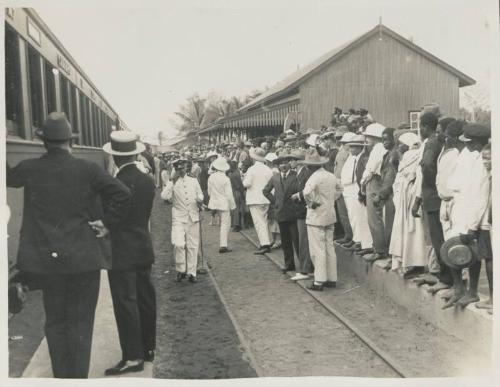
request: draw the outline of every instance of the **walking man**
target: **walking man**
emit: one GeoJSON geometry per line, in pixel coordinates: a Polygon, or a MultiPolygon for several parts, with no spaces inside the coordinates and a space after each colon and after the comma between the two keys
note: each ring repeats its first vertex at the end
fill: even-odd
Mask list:
{"type": "Polygon", "coordinates": [[[142,371],[144,367],[144,361],[152,361],[154,357],[156,334],[156,307],[155,290],[151,278],[151,267],[154,260],[153,247],[149,231],[149,223],[155,192],[155,184],[152,178],[138,169],[136,163],[136,156],[144,150],[144,145],[136,140],[136,136],[130,132],[124,131],[113,131],[111,135],[111,141],[103,146],[103,150],[112,156],[118,170],[116,176],[132,193],[131,204],[127,216],[111,233],[112,255],[112,268],[108,272],[111,293],[122,353],[122,359],[113,367],[106,370],[106,375],[118,375],[130,372],[142,371]]]}
{"type": "Polygon", "coordinates": [[[235,200],[234,199],[230,180],[226,175],[226,171],[229,170],[229,165],[224,157],[218,157],[212,164],[212,166],[215,171],[208,179],[208,194],[210,198],[208,206],[210,209],[218,212],[220,219],[220,246],[219,253],[226,253],[231,251],[228,247],[228,236],[231,222],[230,211],[236,208],[235,200]]]}
{"type": "Polygon", "coordinates": [[[246,197],[246,203],[250,211],[257,235],[260,243],[260,248],[254,254],[263,254],[271,251],[267,217],[269,206],[269,200],[263,194],[263,189],[271,178],[273,174],[272,170],[264,164],[266,152],[261,148],[257,148],[249,155],[255,160],[255,164],[248,169],[243,180],[243,186],[247,188],[246,197]]]}
{"type": "Polygon", "coordinates": [[[200,234],[199,220],[200,222],[199,208],[203,201],[203,194],[197,179],[191,177],[186,174],[186,168],[187,160],[183,158],[179,158],[173,162],[175,173],[173,178],[166,185],[161,194],[162,199],[166,200],[171,202],[173,206],[172,211],[172,242],[174,249],[176,268],[177,273],[175,281],[179,282],[187,276],[190,282],[194,283],[197,282],[196,273],[200,234]]]}
{"type": "Polygon", "coordinates": [[[7,165],[7,187],[24,187],[24,202],[22,232],[19,245],[17,265],[18,269],[31,274],[39,280],[42,288],[45,313],[45,330],[54,378],[88,378],[95,310],[99,291],[101,269],[109,269],[109,242],[105,236],[125,219],[130,201],[130,191],[98,165],[71,155],[73,134],[65,113],[54,113],[49,114],[41,130],[35,133],[43,140],[47,153],[36,159],[24,160],[12,169],[7,165]],[[104,212],[99,202],[104,203],[104,212]]]}

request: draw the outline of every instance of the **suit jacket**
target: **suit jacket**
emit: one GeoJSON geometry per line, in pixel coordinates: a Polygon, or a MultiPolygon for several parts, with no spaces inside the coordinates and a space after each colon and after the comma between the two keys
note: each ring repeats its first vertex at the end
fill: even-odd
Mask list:
{"type": "Polygon", "coordinates": [[[282,179],[280,172],[273,175],[262,191],[265,197],[269,200],[276,210],[276,219],[278,222],[291,221],[296,220],[299,212],[299,206],[295,201],[291,199],[292,195],[300,191],[300,186],[297,175],[294,171],[289,171],[285,179],[282,179]],[[271,193],[274,188],[274,194],[271,193]]]}
{"type": "Polygon", "coordinates": [[[121,270],[135,267],[137,265],[151,265],[154,261],[154,256],[153,247],[149,231],[149,223],[155,192],[155,187],[153,179],[148,175],[142,172],[133,164],[128,164],[118,171],[117,177],[124,185],[128,187],[132,195],[129,210],[125,219],[115,228],[111,234],[112,252],[112,269],[117,270],[121,270]]]}
{"type": "MultiPolygon", "coordinates": [[[[307,166],[303,166],[300,171],[297,175],[297,179],[298,179],[300,191],[304,189],[306,183],[311,175],[312,174],[310,170],[307,166]]],[[[307,214],[307,207],[305,201],[301,201],[300,205],[297,206],[297,218],[300,219],[305,219],[307,214]]]]}
{"type": "Polygon", "coordinates": [[[399,151],[395,148],[388,152],[384,155],[381,167],[381,187],[379,193],[380,199],[387,200],[393,193],[393,185],[397,174],[399,162],[399,151]]]}
{"type": "Polygon", "coordinates": [[[334,173],[335,165],[336,158],[339,151],[339,149],[335,147],[328,150],[327,156],[329,159],[328,163],[325,164],[323,168],[328,171],[332,173],[334,173]]]}
{"type": "Polygon", "coordinates": [[[108,238],[97,238],[95,233],[89,225],[89,221],[100,219],[112,231],[126,218],[130,200],[130,190],[95,163],[73,157],[69,152],[61,149],[51,149],[40,158],[21,161],[14,169],[7,166],[7,186],[12,187],[24,187],[24,207],[18,255],[17,267],[23,271],[42,274],[69,274],[110,268],[110,247],[108,238]]]}
{"type": "Polygon", "coordinates": [[[434,132],[428,139],[425,145],[421,162],[422,180],[422,204],[423,210],[427,212],[436,211],[440,210],[441,200],[438,194],[436,185],[437,167],[437,160],[442,148],[442,144],[438,140],[437,136],[434,132]]]}

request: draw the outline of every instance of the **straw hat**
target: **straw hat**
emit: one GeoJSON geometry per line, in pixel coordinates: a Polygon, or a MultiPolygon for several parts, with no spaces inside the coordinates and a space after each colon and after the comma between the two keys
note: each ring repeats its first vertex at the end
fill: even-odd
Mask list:
{"type": "Polygon", "coordinates": [[[271,162],[271,163],[277,160],[278,158],[278,156],[274,153],[271,152],[269,153],[265,156],[265,161],[271,162]]]}
{"type": "Polygon", "coordinates": [[[441,257],[444,263],[453,269],[461,269],[472,266],[476,262],[478,258],[478,249],[477,242],[474,242],[468,245],[462,243],[459,236],[451,238],[444,242],[441,248],[441,257]]]}
{"type": "Polygon", "coordinates": [[[137,140],[137,136],[133,133],[128,131],[112,131],[110,134],[110,142],[106,143],[103,147],[103,151],[107,153],[112,155],[123,156],[127,156],[136,155],[142,153],[146,149],[145,145],[137,140]]]}
{"type": "Polygon", "coordinates": [[[407,132],[398,137],[398,141],[410,147],[414,146],[416,144],[421,142],[419,136],[414,133],[410,132],[407,132]]]}
{"type": "Polygon", "coordinates": [[[318,152],[314,149],[313,151],[306,153],[305,159],[300,161],[298,161],[302,164],[316,166],[320,166],[325,164],[329,162],[329,158],[327,157],[320,156],[318,152]]]}
{"type": "Polygon", "coordinates": [[[344,142],[350,146],[364,146],[365,144],[365,140],[363,135],[359,134],[353,134],[355,135],[350,138],[350,139],[351,140],[344,142]]]}
{"type": "Polygon", "coordinates": [[[266,154],[263,148],[258,147],[254,149],[250,153],[250,157],[256,161],[265,162],[265,156],[266,154]]]}
{"type": "Polygon", "coordinates": [[[374,123],[367,126],[364,135],[367,136],[379,138],[382,138],[382,134],[383,132],[386,128],[385,126],[380,124],[381,123],[374,123]]]}
{"type": "Polygon", "coordinates": [[[346,132],[342,137],[340,140],[341,143],[349,143],[355,136],[356,138],[356,134],[352,132],[346,132]]]}

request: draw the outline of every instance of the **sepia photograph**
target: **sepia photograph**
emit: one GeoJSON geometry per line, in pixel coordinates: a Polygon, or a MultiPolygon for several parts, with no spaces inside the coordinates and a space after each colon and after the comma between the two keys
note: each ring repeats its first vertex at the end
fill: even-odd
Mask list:
{"type": "Polygon", "coordinates": [[[492,383],[499,368],[495,358],[494,295],[493,173],[495,102],[499,48],[499,2],[494,0],[270,0],[60,1],[3,1],[4,28],[3,145],[2,221],[4,320],[2,357],[5,361],[4,383],[52,385],[54,379],[89,379],[88,384],[159,381],[214,384],[214,380],[248,385],[278,382],[311,385],[358,382],[368,385],[411,379],[416,386],[431,378],[436,385],[474,386],[492,383]]]}

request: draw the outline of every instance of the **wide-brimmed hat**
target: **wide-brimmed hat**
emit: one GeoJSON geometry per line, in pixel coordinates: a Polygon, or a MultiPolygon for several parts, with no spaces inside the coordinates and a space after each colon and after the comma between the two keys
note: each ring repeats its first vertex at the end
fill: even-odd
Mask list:
{"type": "Polygon", "coordinates": [[[475,241],[470,244],[466,245],[462,243],[459,236],[455,236],[445,241],[441,248],[441,257],[444,263],[453,269],[457,269],[457,270],[472,266],[478,260],[478,247],[475,241]]]}
{"type": "Polygon", "coordinates": [[[307,144],[310,146],[315,147],[318,143],[318,139],[321,137],[317,134],[311,134],[307,137],[306,141],[306,145],[307,144]]]}
{"type": "Polygon", "coordinates": [[[265,161],[272,162],[276,161],[278,158],[278,157],[275,153],[271,152],[265,155],[265,161]]]}
{"type": "Polygon", "coordinates": [[[316,150],[312,150],[312,151],[306,153],[305,158],[304,160],[301,160],[297,162],[305,165],[320,166],[325,164],[329,162],[329,158],[328,157],[320,156],[318,152],[316,150]]]}
{"type": "Polygon", "coordinates": [[[218,157],[212,164],[212,168],[216,169],[216,170],[224,172],[230,169],[230,167],[228,163],[224,157],[218,157]]]}
{"type": "Polygon", "coordinates": [[[262,162],[264,162],[266,153],[265,150],[259,147],[257,147],[250,152],[250,157],[255,160],[262,162]]]}
{"type": "Polygon", "coordinates": [[[414,146],[416,144],[421,142],[420,137],[414,133],[410,132],[407,132],[402,134],[398,137],[398,141],[410,147],[414,146]]]}
{"type": "Polygon", "coordinates": [[[459,140],[466,142],[470,141],[474,138],[491,138],[491,129],[487,126],[476,123],[467,123],[462,127],[463,131],[463,134],[459,136],[459,140]]]}
{"type": "Polygon", "coordinates": [[[175,167],[177,165],[181,163],[187,163],[188,161],[187,159],[183,157],[180,157],[172,161],[172,165],[175,167]]]}
{"type": "Polygon", "coordinates": [[[218,157],[218,153],[214,151],[209,151],[206,156],[206,160],[207,159],[211,157],[216,156],[218,157]]]}
{"type": "Polygon", "coordinates": [[[385,126],[379,123],[372,123],[366,127],[364,134],[366,136],[378,138],[382,138],[382,134],[383,132],[386,128],[385,126]]]}
{"type": "Polygon", "coordinates": [[[249,141],[245,141],[244,144],[244,146],[252,147],[253,146],[252,142],[249,141]]]}
{"type": "Polygon", "coordinates": [[[301,159],[295,153],[294,155],[293,151],[290,153],[284,153],[280,154],[276,160],[274,161],[278,164],[284,161],[297,160],[301,159]]]}
{"type": "Polygon", "coordinates": [[[346,132],[339,141],[341,143],[349,143],[355,136],[356,138],[356,134],[352,132],[346,132]]]}
{"type": "Polygon", "coordinates": [[[118,131],[114,131],[110,133],[110,142],[106,143],[102,148],[104,152],[112,155],[123,156],[127,156],[136,155],[142,153],[146,149],[145,145],[137,140],[137,135],[128,131],[120,130],[118,131]]]}
{"type": "Polygon", "coordinates": [[[78,137],[78,134],[73,133],[69,122],[64,112],[51,112],[43,124],[41,129],[34,132],[39,137],[44,140],[55,141],[63,141],[78,137]]]}
{"type": "Polygon", "coordinates": [[[364,146],[365,144],[365,139],[363,135],[359,134],[354,134],[349,140],[349,141],[344,142],[350,146],[364,146]]]}

